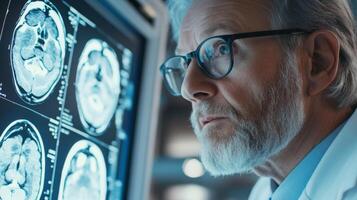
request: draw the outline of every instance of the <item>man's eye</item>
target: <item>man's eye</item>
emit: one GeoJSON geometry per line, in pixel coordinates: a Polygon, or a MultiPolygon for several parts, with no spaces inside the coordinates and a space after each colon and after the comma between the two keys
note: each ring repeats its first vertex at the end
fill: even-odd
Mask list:
{"type": "Polygon", "coordinates": [[[230,50],[229,46],[226,41],[223,40],[219,38],[213,38],[215,39],[207,40],[201,48],[199,53],[201,62],[215,62],[215,60],[222,57],[222,56],[226,56],[230,54],[230,50]]]}
{"type": "Polygon", "coordinates": [[[221,56],[229,54],[229,50],[230,52],[228,45],[222,42],[215,44],[209,48],[206,48],[205,51],[205,56],[209,59],[210,59],[221,56]]]}
{"type": "Polygon", "coordinates": [[[229,54],[229,50],[230,52],[228,45],[226,44],[221,44],[217,47],[216,56],[220,56],[229,54]]]}

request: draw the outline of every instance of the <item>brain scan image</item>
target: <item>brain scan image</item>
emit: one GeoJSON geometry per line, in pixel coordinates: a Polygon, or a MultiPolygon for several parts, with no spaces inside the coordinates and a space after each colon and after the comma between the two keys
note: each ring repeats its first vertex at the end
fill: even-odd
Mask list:
{"type": "Polygon", "coordinates": [[[120,92],[120,86],[119,63],[115,51],[109,47],[107,43],[98,39],[91,39],[86,44],[81,54],[77,70],[76,81],[76,94],[77,104],[81,122],[88,132],[93,135],[101,135],[108,126],[115,112],[120,92]]]}
{"type": "Polygon", "coordinates": [[[70,150],[66,158],[63,168],[61,176],[59,195],[58,200],[104,200],[106,197],[107,186],[106,185],[106,166],[104,158],[102,153],[100,149],[93,143],[89,141],[85,140],[81,140],[74,144],[70,150]]]}
{"type": "Polygon", "coordinates": [[[26,120],[18,120],[13,122],[5,129],[0,137],[0,200],[39,200],[43,189],[44,180],[45,160],[43,143],[38,130],[32,123],[26,120]]]}
{"type": "Polygon", "coordinates": [[[48,97],[59,80],[63,70],[63,65],[65,54],[65,30],[63,21],[61,15],[53,5],[48,1],[29,1],[24,7],[16,24],[11,45],[11,63],[16,90],[19,95],[26,103],[33,104],[38,104],[42,102],[48,97]]]}

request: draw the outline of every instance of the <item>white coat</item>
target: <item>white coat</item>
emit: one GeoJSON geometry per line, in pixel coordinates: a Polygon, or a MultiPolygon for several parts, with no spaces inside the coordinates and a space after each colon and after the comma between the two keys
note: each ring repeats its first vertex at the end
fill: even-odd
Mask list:
{"type": "MultiPolygon", "coordinates": [[[[300,197],[299,200],[357,200],[357,110],[355,110],[351,117],[348,120],[329,147],[314,171],[300,197]]],[[[248,200],[268,200],[271,195],[270,180],[269,178],[260,178],[254,187],[248,200]]]]}

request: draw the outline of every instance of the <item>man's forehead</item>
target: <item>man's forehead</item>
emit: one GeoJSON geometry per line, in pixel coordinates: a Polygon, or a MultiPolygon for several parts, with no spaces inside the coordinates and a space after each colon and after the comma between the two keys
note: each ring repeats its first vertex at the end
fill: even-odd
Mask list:
{"type": "Polygon", "coordinates": [[[242,20],[242,22],[244,18],[250,17],[246,20],[253,20],[252,18],[258,18],[263,15],[269,15],[271,11],[270,4],[271,0],[194,0],[192,7],[188,11],[186,15],[183,20],[184,24],[195,24],[199,21],[201,21],[208,18],[212,19],[217,18],[217,20],[222,20],[222,18],[226,18],[225,20],[230,19],[228,18],[234,19],[238,16],[242,18],[242,19],[235,19],[238,20],[242,20]]]}
{"type": "MultiPolygon", "coordinates": [[[[191,8],[195,9],[200,8],[205,8],[209,7],[214,9],[216,5],[217,6],[221,5],[236,6],[251,6],[263,8],[269,10],[272,3],[272,0],[192,0],[192,4],[191,8]]],[[[233,8],[231,9],[237,9],[235,8],[231,7],[233,8]]]]}
{"type": "Polygon", "coordinates": [[[226,34],[240,32],[256,31],[260,29],[267,29],[270,25],[270,21],[268,15],[270,15],[270,0],[196,0],[184,18],[182,23],[177,51],[177,53],[187,52],[187,48],[193,49],[193,47],[188,47],[184,43],[188,40],[199,43],[208,36],[213,36],[214,33],[221,34],[226,34]]]}
{"type": "MultiPolygon", "coordinates": [[[[217,35],[230,34],[237,33],[242,30],[243,30],[242,25],[238,23],[240,21],[229,19],[230,20],[222,21],[217,21],[211,26],[203,26],[203,28],[198,32],[193,30],[196,28],[183,30],[182,29],[178,43],[178,45],[175,51],[177,55],[181,55],[185,53],[189,53],[184,49],[187,49],[187,47],[183,47],[182,44],[181,40],[184,38],[190,38],[197,41],[196,42],[197,44],[203,42],[201,41],[211,36],[217,35]]],[[[194,49],[194,47],[193,47],[189,49],[194,49]]]]}

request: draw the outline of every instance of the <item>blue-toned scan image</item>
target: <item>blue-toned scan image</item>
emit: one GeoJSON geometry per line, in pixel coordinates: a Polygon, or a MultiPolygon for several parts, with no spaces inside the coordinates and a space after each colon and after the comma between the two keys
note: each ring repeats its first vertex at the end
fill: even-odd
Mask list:
{"type": "Polygon", "coordinates": [[[42,102],[48,97],[59,80],[62,73],[65,53],[65,29],[61,15],[51,2],[34,1],[25,4],[14,30],[11,46],[11,63],[13,71],[13,77],[18,95],[26,102],[30,104],[37,104],[42,102]]]}
{"type": "Polygon", "coordinates": [[[59,194],[58,200],[75,200],[79,199],[94,200],[105,200],[107,188],[106,187],[106,167],[103,154],[98,146],[91,142],[86,140],[80,140],[71,148],[67,156],[62,170],[59,194]]]}
{"type": "Polygon", "coordinates": [[[117,56],[114,50],[104,41],[97,39],[91,39],[86,44],[80,57],[77,69],[76,84],[76,94],[77,104],[81,121],[86,130],[95,135],[101,134],[108,126],[114,114],[116,109],[120,91],[120,83],[119,64],[117,56]],[[101,118],[97,118],[100,114],[101,118]]]}
{"type": "Polygon", "coordinates": [[[44,149],[42,140],[38,129],[28,120],[20,119],[22,120],[17,120],[8,125],[1,135],[0,140],[0,186],[0,200],[39,200],[43,188],[45,164],[44,157],[44,149]]]}

